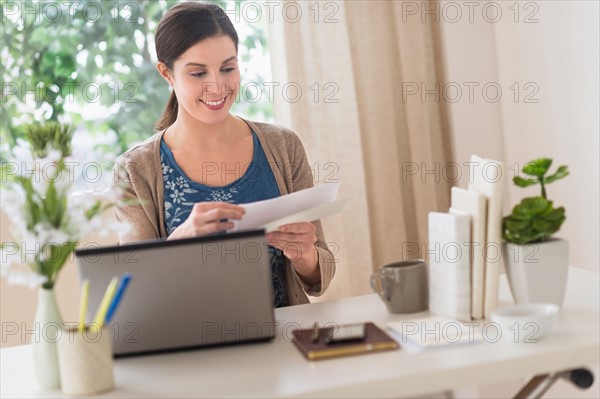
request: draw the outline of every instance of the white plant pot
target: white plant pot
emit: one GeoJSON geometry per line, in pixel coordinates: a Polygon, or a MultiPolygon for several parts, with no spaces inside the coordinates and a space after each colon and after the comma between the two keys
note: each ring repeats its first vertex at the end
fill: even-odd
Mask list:
{"type": "Polygon", "coordinates": [[[569,251],[568,242],[561,239],[554,238],[544,242],[521,245],[504,242],[503,247],[503,253],[509,285],[516,304],[543,303],[551,303],[562,306],[566,289],[569,259],[569,251]]]}

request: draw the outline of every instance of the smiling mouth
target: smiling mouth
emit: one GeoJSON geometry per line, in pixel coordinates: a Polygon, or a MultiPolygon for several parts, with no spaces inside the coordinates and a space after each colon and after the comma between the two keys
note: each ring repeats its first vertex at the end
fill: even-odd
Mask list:
{"type": "Polygon", "coordinates": [[[207,101],[199,100],[202,102],[208,105],[213,106],[218,106],[224,103],[228,96],[225,96],[224,98],[218,101],[207,101]]]}

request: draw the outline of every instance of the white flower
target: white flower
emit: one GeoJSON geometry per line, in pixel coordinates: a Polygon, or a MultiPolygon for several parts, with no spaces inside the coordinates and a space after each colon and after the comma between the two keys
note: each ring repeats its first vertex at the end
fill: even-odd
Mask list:
{"type": "Polygon", "coordinates": [[[7,216],[13,220],[14,217],[20,218],[22,214],[23,205],[25,204],[26,194],[23,188],[19,184],[11,183],[7,183],[6,188],[0,190],[0,209],[5,212],[7,216]]]}
{"type": "Polygon", "coordinates": [[[106,221],[106,213],[94,215],[89,221],[86,213],[95,208],[99,204],[110,204],[112,197],[122,188],[109,185],[112,174],[101,168],[105,160],[89,149],[85,151],[77,151],[63,160],[65,165],[64,169],[57,168],[62,157],[61,151],[49,148],[44,158],[33,158],[28,144],[19,138],[17,145],[8,156],[12,156],[11,162],[15,162],[14,175],[29,179],[33,192],[29,198],[21,182],[4,183],[0,195],[0,206],[2,211],[11,221],[10,230],[15,243],[5,243],[4,248],[0,249],[1,264],[0,271],[10,284],[16,284],[34,287],[44,283],[54,284],[54,277],[41,275],[41,270],[36,270],[39,263],[55,253],[49,251],[50,245],[61,246],[70,242],[78,242],[92,234],[99,234],[105,236],[112,232],[123,235],[132,227],[127,223],[114,221],[110,222],[106,221]],[[66,201],[66,208],[62,220],[56,221],[60,228],[54,227],[55,219],[58,215],[58,208],[47,202],[48,188],[52,181],[59,201],[66,201]],[[86,175],[85,168],[93,164],[86,173],[98,175],[97,171],[102,170],[102,176],[98,179],[86,175]],[[32,205],[41,211],[41,215],[31,216],[32,205]],[[27,225],[33,220],[35,225],[27,225]]]}
{"type": "Polygon", "coordinates": [[[57,245],[61,245],[66,243],[70,241],[70,237],[65,231],[54,228],[46,224],[37,224],[34,228],[38,235],[39,242],[45,245],[50,244],[57,245]]]}
{"type": "Polygon", "coordinates": [[[101,232],[101,236],[103,236],[103,233],[107,234],[111,232],[111,231],[115,233],[120,236],[121,235],[126,234],[130,231],[132,227],[129,223],[124,222],[120,222],[115,220],[110,222],[109,222],[104,232],[101,232]]]}
{"type": "Polygon", "coordinates": [[[6,279],[9,284],[26,286],[34,288],[48,281],[48,277],[38,273],[30,268],[40,261],[46,260],[46,256],[50,254],[48,245],[61,245],[68,241],[68,236],[64,231],[53,228],[45,224],[39,224],[34,227],[33,231],[23,230],[18,243],[5,243],[5,248],[0,251],[2,262],[1,273],[6,279]]]}
{"type": "Polygon", "coordinates": [[[18,238],[20,239],[19,244],[22,256],[21,259],[22,263],[31,264],[35,263],[37,255],[40,251],[42,246],[38,240],[38,236],[33,232],[25,229],[18,238]]]}
{"type": "Polygon", "coordinates": [[[79,232],[79,237],[85,237],[98,232],[102,227],[102,221],[101,217],[97,216],[86,221],[81,227],[81,229],[79,232]]]}
{"type": "Polygon", "coordinates": [[[3,247],[0,247],[0,268],[5,269],[9,269],[13,263],[19,263],[20,253],[17,243],[13,242],[6,242],[3,247]]]}
{"type": "Polygon", "coordinates": [[[47,277],[43,275],[38,274],[31,271],[21,270],[8,270],[2,269],[2,274],[6,279],[9,285],[15,285],[26,286],[30,288],[35,288],[40,286],[47,281],[47,277]]]}
{"type": "Polygon", "coordinates": [[[181,176],[180,176],[176,178],[176,182],[177,186],[184,189],[189,188],[189,185],[185,179],[181,176]]]}
{"type": "Polygon", "coordinates": [[[67,224],[65,230],[70,236],[72,241],[77,241],[95,232],[101,225],[101,221],[96,221],[94,217],[89,221],[86,215],[86,210],[90,209],[90,207],[82,206],[79,204],[72,207],[71,211],[68,216],[67,224]]]}
{"type": "Polygon", "coordinates": [[[170,195],[171,200],[172,198],[173,203],[180,204],[184,198],[184,194],[183,192],[176,189],[170,195]]]}
{"type": "Polygon", "coordinates": [[[27,167],[31,167],[34,163],[30,148],[28,143],[21,139],[17,139],[17,145],[13,149],[12,154],[13,160],[17,165],[18,170],[20,176],[25,176],[27,167]]]}
{"type": "Polygon", "coordinates": [[[36,173],[32,177],[31,182],[32,180],[32,186],[37,195],[42,198],[46,196],[49,184],[49,179],[42,174],[41,169],[36,169],[36,173]]]}
{"type": "Polygon", "coordinates": [[[89,192],[81,191],[73,191],[69,193],[68,202],[74,209],[81,210],[86,210],[91,208],[96,205],[97,200],[89,192]]]}
{"type": "Polygon", "coordinates": [[[6,142],[2,143],[0,143],[0,154],[6,156],[6,154],[10,154],[10,147],[8,143],[6,142]]]}
{"type": "Polygon", "coordinates": [[[54,185],[56,190],[58,194],[62,196],[67,195],[68,191],[72,188],[72,183],[70,180],[69,173],[69,169],[67,169],[54,181],[54,185]]]}
{"type": "Polygon", "coordinates": [[[92,196],[98,201],[111,203],[112,197],[116,194],[120,193],[123,189],[119,187],[112,189],[109,186],[110,183],[106,184],[103,182],[97,185],[94,190],[92,190],[88,193],[92,196]]]}
{"type": "Polygon", "coordinates": [[[165,189],[171,191],[169,190],[174,190],[176,187],[175,182],[171,180],[170,179],[167,183],[166,181],[165,189]]]}
{"type": "MultiPolygon", "coordinates": [[[[48,166],[46,165],[53,165],[57,163],[62,159],[62,152],[59,150],[52,147],[48,147],[50,148],[48,149],[45,157],[41,158],[37,161],[37,164],[41,166],[43,168],[48,166]]],[[[51,168],[55,170],[58,168],[51,168]]]]}

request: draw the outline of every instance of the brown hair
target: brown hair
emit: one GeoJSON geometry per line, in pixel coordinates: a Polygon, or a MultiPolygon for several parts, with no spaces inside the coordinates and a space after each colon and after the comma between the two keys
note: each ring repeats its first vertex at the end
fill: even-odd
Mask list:
{"type": "MultiPolygon", "coordinates": [[[[155,40],[155,47],[158,60],[162,62],[172,71],[174,62],[193,45],[209,37],[225,35],[232,39],[237,53],[238,43],[238,38],[236,30],[225,12],[217,4],[206,2],[184,2],[176,5],[167,11],[160,21],[156,31],[155,40]]],[[[162,130],[174,123],[177,117],[178,101],[175,93],[173,90],[163,115],[155,124],[155,130],[162,130]]]]}

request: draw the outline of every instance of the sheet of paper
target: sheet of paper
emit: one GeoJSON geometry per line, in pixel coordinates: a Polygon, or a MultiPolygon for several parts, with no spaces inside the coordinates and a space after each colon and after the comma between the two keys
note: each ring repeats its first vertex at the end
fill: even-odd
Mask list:
{"type": "Polygon", "coordinates": [[[427,316],[427,317],[391,322],[387,323],[388,330],[396,338],[403,349],[413,353],[420,352],[429,349],[435,348],[456,347],[456,345],[466,345],[484,342],[483,329],[483,323],[465,322],[442,316],[427,316]]]}
{"type": "Polygon", "coordinates": [[[286,223],[292,223],[300,221],[310,221],[336,213],[343,209],[346,204],[335,202],[339,186],[339,182],[323,184],[272,199],[239,205],[245,208],[246,212],[242,219],[238,221],[234,221],[234,228],[228,231],[247,230],[261,228],[267,226],[272,229],[275,224],[279,226],[286,223]],[[311,210],[315,211],[314,215],[306,212],[311,210]],[[282,223],[279,220],[289,220],[282,223]],[[306,218],[315,217],[312,219],[306,220],[306,218]],[[323,206],[330,203],[333,205],[323,206]]]}
{"type": "Polygon", "coordinates": [[[339,199],[328,203],[322,204],[310,209],[296,213],[269,223],[263,226],[267,232],[278,230],[279,227],[286,224],[304,222],[309,222],[331,216],[342,211],[349,209],[351,201],[351,198],[345,198],[343,199],[339,199]]]}

